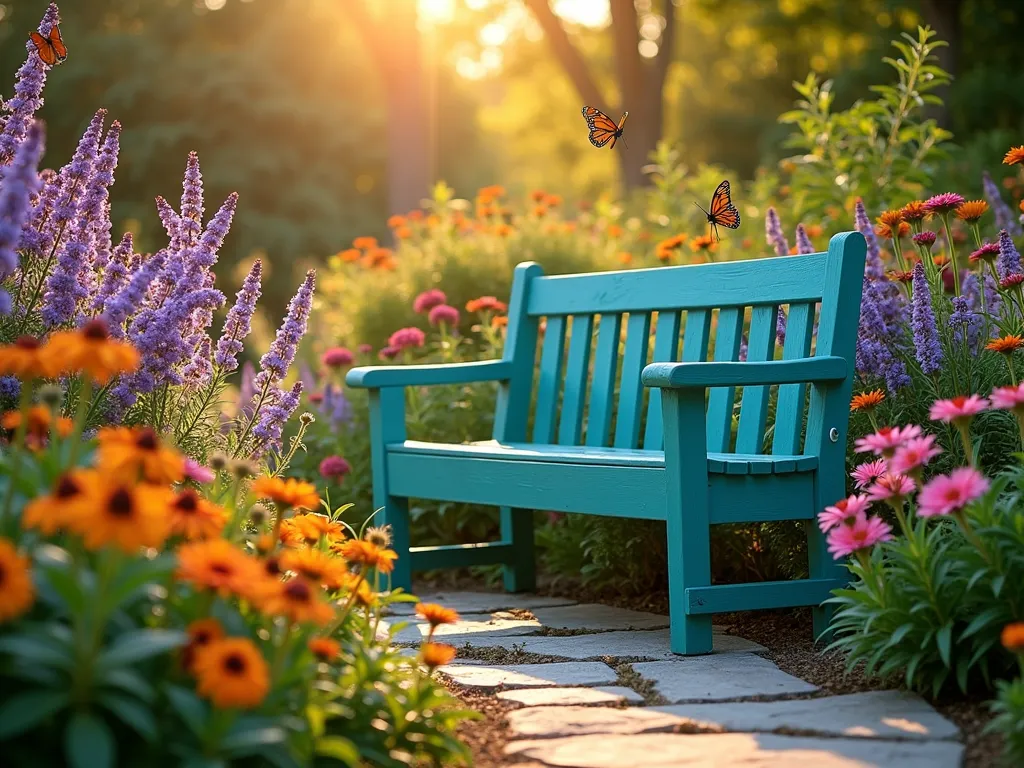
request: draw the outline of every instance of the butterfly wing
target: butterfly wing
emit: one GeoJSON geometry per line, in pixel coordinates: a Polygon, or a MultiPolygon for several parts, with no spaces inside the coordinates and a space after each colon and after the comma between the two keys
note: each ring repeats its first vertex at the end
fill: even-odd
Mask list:
{"type": "Polygon", "coordinates": [[[58,60],[62,62],[67,58],[67,49],[62,40],[58,25],[54,25],[51,29],[49,37],[49,42],[58,60]]]}
{"type": "Polygon", "coordinates": [[[34,31],[30,33],[30,39],[36,49],[37,53],[42,61],[49,66],[55,65],[57,60],[57,53],[54,47],[49,40],[37,32],[34,31]]]}
{"type": "Polygon", "coordinates": [[[582,113],[587,122],[589,130],[589,140],[596,148],[603,148],[610,140],[614,139],[618,128],[617,124],[605,114],[596,108],[583,106],[582,113]]]}
{"type": "Polygon", "coordinates": [[[717,188],[713,195],[708,213],[709,220],[714,224],[721,225],[728,228],[735,229],[740,226],[740,214],[731,201],[730,182],[724,179],[717,188]]]}

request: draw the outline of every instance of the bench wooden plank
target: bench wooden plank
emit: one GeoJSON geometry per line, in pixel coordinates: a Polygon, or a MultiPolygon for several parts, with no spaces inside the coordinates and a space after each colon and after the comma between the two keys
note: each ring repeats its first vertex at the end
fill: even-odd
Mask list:
{"type": "MultiPolygon", "coordinates": [[[[713,388],[710,393],[707,410],[707,450],[713,452],[726,452],[729,447],[732,435],[731,429],[735,396],[735,386],[713,388]]],[[[743,308],[733,308],[722,309],[718,316],[718,325],[714,353],[714,361],[737,361],[741,341],[744,316],[743,308]]]]}
{"type": "MultiPolygon", "coordinates": [[[[678,360],[680,336],[681,312],[662,311],[658,313],[653,356],[653,362],[673,362],[678,360]]],[[[662,450],[664,434],[661,413],[661,390],[650,390],[643,445],[646,450],[662,450]]]]}
{"type": "Polygon", "coordinates": [[[778,581],[742,584],[727,584],[696,587],[686,589],[686,613],[692,615],[711,614],[746,610],[746,606],[755,605],[768,609],[820,604],[830,597],[832,590],[844,587],[848,582],[838,579],[800,579],[789,581],[778,581]]]}
{"type": "Polygon", "coordinates": [[[543,344],[538,377],[538,390],[533,437],[534,441],[545,443],[554,443],[557,411],[562,378],[563,353],[566,330],[566,318],[561,315],[548,318],[543,344]]]}
{"type": "Polygon", "coordinates": [[[615,385],[621,330],[621,314],[605,314],[600,317],[597,343],[596,347],[590,405],[587,419],[586,442],[587,446],[603,446],[608,444],[614,405],[615,385]]]}
{"type": "MultiPolygon", "coordinates": [[[[799,442],[802,430],[806,396],[806,385],[802,383],[780,386],[777,399],[772,451],[776,453],[795,453],[799,448],[799,442]]],[[[814,319],[814,305],[809,303],[791,304],[787,320],[786,335],[783,347],[783,360],[789,360],[806,358],[810,352],[814,319]]]]}
{"type": "Polygon", "coordinates": [[[589,363],[592,344],[593,316],[573,316],[571,327],[569,349],[565,379],[565,385],[558,436],[558,443],[565,445],[576,445],[580,443],[589,373],[589,363]]]}
{"type": "MultiPolygon", "coordinates": [[[[770,388],[766,386],[759,387],[745,387],[742,394],[741,409],[737,434],[736,453],[755,454],[763,452],[764,436],[769,402],[770,388]]],[[[747,361],[761,362],[773,359],[774,355],[777,326],[778,308],[773,306],[759,306],[753,308],[748,339],[747,361]]]]}
{"type": "Polygon", "coordinates": [[[618,412],[617,410],[614,446],[622,448],[634,448],[638,445],[643,394],[644,390],[640,376],[643,367],[647,362],[651,317],[646,313],[629,314],[627,325],[627,337],[623,359],[618,412]]]}

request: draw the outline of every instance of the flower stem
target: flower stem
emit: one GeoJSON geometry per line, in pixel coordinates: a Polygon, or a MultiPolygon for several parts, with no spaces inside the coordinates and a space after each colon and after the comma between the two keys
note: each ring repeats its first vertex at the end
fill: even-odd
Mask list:
{"type": "Polygon", "coordinates": [[[0,520],[5,527],[12,508],[15,489],[16,480],[20,473],[20,467],[24,444],[27,432],[33,385],[33,381],[22,383],[19,404],[20,421],[16,430],[11,448],[11,461],[9,473],[9,482],[4,502],[3,511],[0,520]]]}
{"type": "Polygon", "coordinates": [[[959,270],[956,257],[956,251],[951,232],[948,219],[948,213],[941,215],[950,257],[950,263],[953,270],[954,284],[954,292],[956,296],[961,296],[959,270]]]}

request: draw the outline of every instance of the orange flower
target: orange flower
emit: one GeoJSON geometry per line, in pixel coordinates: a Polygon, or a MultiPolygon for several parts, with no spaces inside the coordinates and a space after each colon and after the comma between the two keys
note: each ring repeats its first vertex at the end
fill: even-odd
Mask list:
{"type": "Polygon", "coordinates": [[[908,283],[912,281],[913,277],[913,271],[890,270],[887,275],[890,280],[903,283],[908,283]]]}
{"type": "Polygon", "coordinates": [[[669,261],[674,251],[678,250],[687,239],[687,234],[678,234],[659,242],[656,247],[656,257],[662,261],[669,261]]]}
{"type": "Polygon", "coordinates": [[[396,214],[389,217],[387,221],[387,226],[392,229],[405,226],[407,221],[407,220],[403,215],[396,214]]]}
{"type": "Polygon", "coordinates": [[[958,206],[955,211],[956,216],[960,219],[968,223],[976,223],[988,211],[989,207],[988,203],[983,200],[975,200],[971,201],[966,201],[958,206]]]}
{"type": "Polygon", "coordinates": [[[536,205],[533,209],[533,215],[537,218],[541,218],[546,215],[548,210],[546,206],[542,205],[536,205]]]}
{"type": "Polygon", "coordinates": [[[949,258],[943,254],[934,256],[932,260],[935,265],[940,267],[944,266],[949,263],[949,258]]]}
{"type": "Polygon", "coordinates": [[[904,221],[910,222],[923,220],[930,217],[931,213],[925,206],[924,202],[919,200],[915,200],[904,205],[900,212],[904,221]]]}
{"type": "Polygon", "coordinates": [[[378,243],[377,239],[375,237],[365,236],[355,237],[352,244],[354,249],[367,250],[377,247],[378,243]]]}
{"type": "Polygon", "coordinates": [[[574,221],[567,221],[562,223],[561,228],[566,233],[572,233],[576,231],[577,227],[577,223],[574,221]]]}
{"type": "Polygon", "coordinates": [[[412,235],[412,231],[408,227],[402,226],[404,227],[399,227],[394,230],[394,234],[398,239],[402,240],[410,238],[412,235]]]}
{"type": "Polygon", "coordinates": [[[191,488],[186,488],[178,493],[170,504],[171,532],[190,540],[212,538],[220,534],[227,522],[228,516],[227,510],[208,501],[191,488]]]}
{"type": "Polygon", "coordinates": [[[742,249],[749,249],[753,246],[754,242],[752,238],[747,237],[742,239],[741,244],[742,249]]]}
{"type": "Polygon", "coordinates": [[[263,613],[273,616],[283,616],[293,623],[313,622],[319,625],[328,624],[334,617],[334,610],[331,605],[324,601],[320,588],[301,577],[294,577],[283,582],[276,580],[265,580],[253,594],[253,601],[263,613]]]}
{"type": "Polygon", "coordinates": [[[500,237],[507,237],[513,232],[512,227],[507,224],[502,223],[495,226],[493,232],[500,237]]]}
{"type": "Polygon", "coordinates": [[[431,214],[426,217],[425,222],[426,226],[430,229],[435,228],[441,224],[441,218],[435,214],[431,214]]]}
{"type": "Polygon", "coordinates": [[[60,361],[52,354],[52,350],[33,336],[22,335],[13,344],[0,347],[0,375],[12,375],[24,380],[36,377],[46,378],[55,376],[61,369],[60,361]]]}
{"type": "Polygon", "coordinates": [[[361,251],[355,248],[350,248],[340,252],[337,256],[342,262],[349,263],[358,261],[362,256],[361,251]]]}
{"type": "Polygon", "coordinates": [[[892,209],[883,212],[878,218],[877,221],[881,224],[891,229],[892,227],[896,226],[903,221],[903,213],[901,209],[892,209]]]}
{"type": "Polygon", "coordinates": [[[418,222],[424,218],[424,214],[422,210],[417,209],[413,209],[406,214],[409,221],[414,222],[418,222]]]}
{"type": "Polygon", "coordinates": [[[232,593],[244,595],[256,584],[263,580],[264,574],[258,561],[247,555],[227,540],[219,538],[185,544],[180,547],[177,552],[179,566],[177,576],[180,580],[191,582],[198,588],[216,591],[224,597],[232,593]]]}
{"type": "Polygon", "coordinates": [[[455,648],[449,645],[436,643],[424,643],[421,649],[422,658],[424,665],[431,669],[449,664],[455,657],[457,652],[455,648]]]}
{"type": "Polygon", "coordinates": [[[545,199],[547,197],[547,193],[543,190],[538,189],[534,190],[530,193],[530,198],[536,203],[542,203],[545,199]]]}
{"type": "Polygon", "coordinates": [[[171,448],[162,445],[154,430],[149,427],[136,428],[108,427],[100,430],[97,436],[99,447],[98,467],[105,473],[109,472],[126,480],[135,481],[139,478],[151,483],[164,484],[181,481],[184,476],[184,458],[171,448]]]}
{"type": "Polygon", "coordinates": [[[270,688],[270,676],[267,663],[253,642],[244,638],[229,638],[213,642],[199,650],[196,656],[194,667],[197,680],[197,692],[210,700],[217,708],[231,708],[252,709],[262,703],[270,688]]]}
{"type": "Polygon", "coordinates": [[[706,251],[713,250],[717,247],[711,235],[701,235],[696,238],[690,243],[691,247],[695,252],[700,251],[706,251]]]}
{"type": "Polygon", "coordinates": [[[1011,165],[1019,164],[1024,162],[1024,145],[1017,147],[1012,147],[1005,155],[1003,161],[1004,164],[1011,165]]]}
{"type": "Polygon", "coordinates": [[[23,614],[31,607],[35,599],[35,592],[28,557],[19,554],[13,543],[5,538],[0,538],[0,623],[6,622],[23,614]]]}
{"type": "Polygon", "coordinates": [[[283,553],[280,559],[280,567],[303,577],[313,583],[322,585],[330,589],[340,589],[347,570],[344,562],[321,550],[309,549],[301,550],[290,550],[283,553]]]}
{"type": "Polygon", "coordinates": [[[91,375],[96,383],[104,384],[115,375],[130,372],[138,366],[140,355],[132,345],[111,338],[106,322],[101,319],[92,319],[76,330],[54,333],[46,346],[62,371],[75,372],[83,371],[91,375]]]}
{"type": "Polygon", "coordinates": [[[503,315],[496,315],[491,318],[491,324],[492,328],[499,328],[497,329],[507,328],[508,322],[508,317],[503,315]]]}
{"type": "Polygon", "coordinates": [[[321,661],[328,662],[336,658],[340,655],[341,648],[338,642],[328,638],[322,637],[313,637],[308,642],[308,649],[321,661]]]}
{"type": "Polygon", "coordinates": [[[84,508],[91,508],[95,503],[95,494],[98,477],[93,470],[74,469],[58,478],[51,493],[37,497],[27,504],[22,514],[21,523],[24,528],[37,528],[45,535],[50,536],[59,530],[66,527],[69,519],[80,514],[84,508]]]}
{"type": "Polygon", "coordinates": [[[500,185],[492,185],[481,188],[478,193],[478,197],[485,198],[488,200],[494,200],[505,196],[506,192],[505,188],[500,185]]]}
{"type": "Polygon", "coordinates": [[[212,618],[207,618],[192,622],[186,629],[189,639],[188,644],[183,648],[181,657],[182,665],[187,671],[192,671],[196,653],[201,649],[223,639],[225,635],[223,628],[217,620],[212,618]]]}
{"type": "Polygon", "coordinates": [[[394,551],[381,548],[371,542],[358,539],[352,539],[338,546],[337,551],[350,563],[375,568],[382,573],[392,573],[394,566],[394,561],[398,556],[394,551]]]}
{"type": "Polygon", "coordinates": [[[1001,633],[1001,641],[1003,646],[1012,653],[1019,654],[1024,654],[1024,622],[1015,622],[1005,626],[1001,633]]]}
{"type": "Polygon", "coordinates": [[[486,312],[503,312],[507,311],[507,305],[497,299],[493,296],[481,296],[466,303],[466,310],[471,313],[486,312]]]}
{"type": "Polygon", "coordinates": [[[631,253],[623,251],[618,253],[616,258],[619,263],[626,265],[632,263],[633,257],[631,253]]]}
{"type": "MultiPolygon", "coordinates": [[[[893,229],[888,224],[880,223],[875,229],[875,233],[880,237],[890,239],[894,239],[893,229]]],[[[904,237],[910,233],[910,226],[907,222],[901,221],[896,226],[899,236],[904,237]]]]}
{"type": "Polygon", "coordinates": [[[823,234],[823,228],[819,225],[816,224],[806,225],[805,230],[807,234],[810,238],[814,238],[819,237],[823,234]]]}
{"type": "Polygon", "coordinates": [[[111,543],[131,555],[143,547],[159,547],[170,533],[169,505],[171,498],[170,490],[163,486],[129,484],[102,474],[97,481],[98,488],[89,498],[89,503],[77,505],[75,512],[67,516],[66,527],[81,536],[87,549],[93,551],[111,543]]]}
{"type": "Polygon", "coordinates": [[[428,622],[433,628],[444,624],[455,624],[459,619],[459,615],[455,610],[433,603],[420,603],[416,605],[416,613],[428,622]]]}
{"type": "Polygon", "coordinates": [[[551,194],[546,197],[544,201],[548,207],[557,207],[563,204],[563,198],[559,195],[555,194],[551,194]]]}
{"type": "Polygon", "coordinates": [[[624,232],[623,228],[616,224],[610,224],[607,228],[606,233],[609,238],[617,238],[622,236],[624,232]]]}
{"type": "Polygon", "coordinates": [[[885,394],[881,389],[855,395],[852,399],[850,409],[852,411],[865,411],[869,412],[873,410],[885,400],[885,394]]]}
{"type": "Polygon", "coordinates": [[[255,480],[251,489],[257,498],[268,498],[283,507],[290,508],[314,509],[320,507],[320,499],[315,487],[309,483],[292,478],[286,479],[274,477],[264,476],[255,480]]]}
{"type": "Polygon", "coordinates": [[[332,521],[324,515],[310,513],[297,515],[290,519],[282,522],[282,530],[286,525],[289,529],[289,535],[301,539],[303,543],[311,545],[317,544],[321,537],[336,538],[344,537],[345,533],[344,527],[340,522],[332,521]]]}
{"type": "Polygon", "coordinates": [[[1023,214],[1024,212],[1024,200],[1020,200],[1022,201],[1019,204],[1019,208],[1023,214]]]}
{"type": "MultiPolygon", "coordinates": [[[[29,408],[26,431],[29,436],[41,440],[47,436],[52,420],[52,414],[48,407],[36,405],[29,408]]],[[[4,430],[16,431],[22,422],[22,411],[12,410],[4,413],[0,419],[0,425],[4,430]]]]}
{"type": "Polygon", "coordinates": [[[1024,346],[1024,338],[1018,335],[1008,335],[1010,334],[994,339],[987,343],[985,349],[1006,355],[1010,355],[1017,350],[1024,346]]]}

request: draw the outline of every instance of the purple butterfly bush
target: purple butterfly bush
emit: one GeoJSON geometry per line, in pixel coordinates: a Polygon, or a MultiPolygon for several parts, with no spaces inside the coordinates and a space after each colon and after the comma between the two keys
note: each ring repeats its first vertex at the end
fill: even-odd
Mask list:
{"type": "MultiPolygon", "coordinates": [[[[12,164],[6,168],[0,188],[0,281],[15,273],[19,266],[18,246],[21,238],[21,233],[29,216],[31,199],[39,186],[37,167],[43,148],[43,132],[41,124],[35,122],[29,129],[24,140],[19,144],[12,164]]],[[[10,300],[5,290],[1,291],[5,305],[2,314],[10,313],[10,300]]]]}
{"type": "Polygon", "coordinates": [[[789,255],[789,246],[784,233],[782,227],[779,217],[774,207],[769,207],[766,212],[765,222],[766,236],[766,240],[768,244],[773,246],[778,256],[784,256],[789,255]]]}
{"type": "Polygon", "coordinates": [[[262,261],[255,260],[236,297],[236,301],[227,315],[221,336],[217,344],[214,362],[221,369],[227,373],[238,368],[237,356],[242,352],[244,339],[249,335],[251,323],[261,291],[262,261]]]}
{"type": "Polygon", "coordinates": [[[941,367],[943,356],[933,309],[931,293],[922,262],[916,262],[913,271],[913,296],[911,308],[911,325],[916,358],[923,372],[927,375],[937,374],[941,367]]]}
{"type": "Polygon", "coordinates": [[[810,254],[815,253],[815,248],[809,237],[803,224],[797,224],[796,233],[796,245],[798,254],[810,254]]]}
{"type": "Polygon", "coordinates": [[[1016,248],[1014,243],[1009,234],[1007,229],[1001,229],[999,236],[999,255],[996,266],[1000,279],[1004,278],[1010,274],[1020,273],[1022,271],[1020,255],[1016,248]]]}

